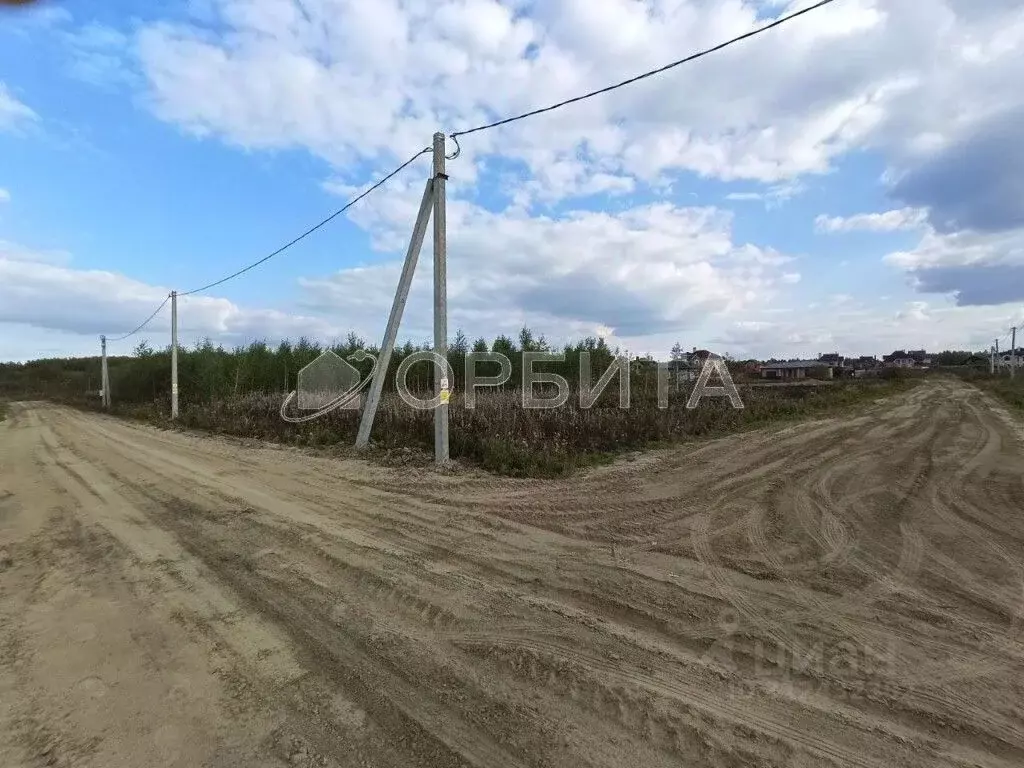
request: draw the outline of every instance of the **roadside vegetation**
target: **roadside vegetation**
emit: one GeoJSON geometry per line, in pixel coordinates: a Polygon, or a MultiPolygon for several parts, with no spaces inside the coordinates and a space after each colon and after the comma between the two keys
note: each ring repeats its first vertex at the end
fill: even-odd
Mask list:
{"type": "Polygon", "coordinates": [[[0,422],[4,421],[7,417],[9,410],[9,405],[5,400],[0,400],[0,422]]]}
{"type": "MultiPolygon", "coordinates": [[[[900,391],[913,383],[904,376],[822,383],[817,386],[767,386],[746,374],[741,364],[729,364],[745,407],[735,411],[725,398],[705,398],[694,411],[685,408],[692,384],[670,385],[669,408],[657,407],[657,369],[640,361],[630,373],[631,408],[618,408],[618,381],[614,378],[593,408],[581,408],[577,390],[562,408],[522,409],[518,351],[550,351],[544,339],[524,328],[517,339],[501,337],[490,343],[482,339],[471,344],[459,333],[450,351],[455,393],[450,404],[451,457],[498,473],[516,476],[555,476],[606,461],[625,452],[759,427],[773,423],[817,417],[900,391]],[[476,408],[466,408],[463,396],[465,354],[471,350],[503,352],[514,362],[512,376],[506,387],[478,389],[476,408]]],[[[230,351],[205,342],[179,352],[180,426],[303,446],[348,451],[358,430],[359,412],[339,410],[303,425],[284,422],[278,413],[285,393],[295,389],[297,372],[321,354],[321,346],[302,340],[273,348],[261,343],[230,351]]],[[[132,356],[109,359],[113,413],[167,426],[170,403],[169,353],[140,344],[132,356]]],[[[81,407],[99,409],[100,361],[91,359],[37,361],[23,366],[0,366],[0,394],[17,391],[21,397],[56,400],[81,407]]],[[[386,461],[413,461],[433,448],[433,414],[408,407],[393,390],[391,375],[374,424],[373,447],[386,461]]],[[[558,351],[565,354],[565,362],[537,364],[535,370],[563,375],[569,382],[578,382],[581,352],[589,352],[595,382],[617,354],[599,339],[587,339],[558,351]]],[[[431,367],[423,362],[410,369],[410,388],[428,398],[433,386],[431,367]]],[[[352,335],[344,344],[331,348],[344,358],[365,344],[352,335]]],[[[401,360],[419,349],[409,343],[396,351],[389,373],[393,374],[401,360]]],[[[478,363],[480,375],[496,375],[498,366],[478,363]]],[[[367,375],[370,363],[357,364],[367,375]]]]}
{"type": "Polygon", "coordinates": [[[1019,370],[1013,379],[1006,370],[993,375],[985,368],[966,368],[956,372],[963,379],[994,395],[1006,403],[1019,413],[1024,413],[1024,370],[1019,370]]]}

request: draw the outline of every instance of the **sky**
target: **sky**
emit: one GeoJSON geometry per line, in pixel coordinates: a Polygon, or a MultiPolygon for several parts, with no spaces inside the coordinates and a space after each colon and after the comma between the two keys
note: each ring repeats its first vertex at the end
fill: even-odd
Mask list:
{"type": "MultiPolygon", "coordinates": [[[[528,326],[557,344],[596,335],[629,352],[664,357],[675,342],[742,358],[883,354],[904,348],[985,350],[1024,317],[1024,9],[1017,0],[839,0],[709,57],[584,102],[461,139],[461,154],[447,163],[448,331],[490,338],[528,326]]],[[[100,333],[115,337],[139,325],[173,289],[182,293],[219,279],[279,248],[426,146],[436,131],[459,131],[578,95],[668,63],[811,4],[765,0],[177,0],[40,1],[28,6],[0,7],[0,360],[98,354],[100,333]]],[[[430,165],[427,156],[299,244],[233,281],[179,300],[181,342],[190,346],[205,338],[229,346],[303,336],[329,343],[355,333],[379,345],[430,165]]],[[[432,245],[427,236],[399,336],[419,344],[432,339],[432,245]]],[[[111,354],[129,354],[142,339],[155,348],[169,344],[170,314],[166,306],[140,334],[111,344],[111,354]]]]}

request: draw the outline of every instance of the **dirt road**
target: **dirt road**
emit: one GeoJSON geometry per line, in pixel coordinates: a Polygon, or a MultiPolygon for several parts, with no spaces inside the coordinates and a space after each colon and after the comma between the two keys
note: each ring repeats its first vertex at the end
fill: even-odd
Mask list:
{"type": "Polygon", "coordinates": [[[1024,766],[1024,430],[1007,413],[966,384],[937,381],[848,417],[747,434],[648,456],[565,481],[531,482],[382,468],[152,429],[42,404],[17,404],[0,428],[0,766],[20,766],[431,766],[723,766],[1024,766]]]}

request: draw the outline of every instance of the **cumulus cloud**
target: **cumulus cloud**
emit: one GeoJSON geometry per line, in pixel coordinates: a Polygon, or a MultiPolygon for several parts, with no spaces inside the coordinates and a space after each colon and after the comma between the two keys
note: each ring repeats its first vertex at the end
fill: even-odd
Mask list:
{"type": "MultiPolygon", "coordinates": [[[[601,326],[620,336],[635,336],[698,323],[708,316],[738,312],[767,301],[781,284],[791,284],[799,279],[789,256],[732,239],[732,214],[718,209],[654,204],[631,207],[616,213],[573,211],[551,216],[530,215],[514,209],[494,213],[464,200],[453,199],[448,209],[449,303],[453,323],[475,328],[513,330],[524,321],[550,329],[572,328],[593,334],[601,326]]],[[[377,311],[390,303],[401,265],[395,261],[341,271],[329,278],[301,281],[320,307],[373,305],[377,311]]],[[[411,186],[392,189],[389,195],[369,198],[353,217],[371,232],[379,243],[392,246],[407,241],[418,201],[418,190],[411,186]]]]}
{"type": "MultiPolygon", "coordinates": [[[[144,27],[137,42],[156,113],[201,134],[214,134],[249,147],[304,146],[338,164],[355,157],[404,156],[439,128],[458,129],[573,96],[747,31],[759,23],[757,4],[608,0],[595,4],[572,0],[530,5],[492,0],[446,0],[440,3],[388,0],[368,5],[357,0],[318,0],[300,5],[290,0],[217,0],[211,5],[226,33],[213,36],[208,24],[155,24],[144,27]]],[[[549,175],[552,188],[563,193],[626,176],[652,181],[667,171],[688,170],[711,176],[779,181],[804,172],[824,172],[835,157],[877,123],[888,71],[860,53],[886,28],[886,14],[871,0],[853,0],[816,13],[700,63],[591,101],[464,142],[468,159],[495,151],[524,163],[537,180],[549,175]]]]}
{"type": "Polygon", "coordinates": [[[802,308],[800,312],[769,312],[758,315],[756,320],[736,321],[724,324],[709,342],[711,346],[731,351],[734,356],[763,358],[769,356],[784,358],[814,357],[821,353],[838,352],[849,355],[882,355],[898,349],[923,348],[931,350],[960,349],[986,350],[995,332],[1024,322],[1024,308],[1007,309],[993,306],[958,306],[955,301],[940,298],[932,301],[910,301],[896,304],[851,300],[839,305],[828,303],[802,308]]]}
{"type": "Polygon", "coordinates": [[[913,205],[927,205],[929,222],[936,230],[946,233],[967,229],[988,232],[995,232],[1024,227],[1024,149],[1021,145],[1021,130],[1024,125],[1024,103],[1012,109],[1002,110],[980,121],[948,144],[922,158],[893,182],[891,196],[913,205]]]}
{"type": "MultiPolygon", "coordinates": [[[[806,175],[832,173],[856,153],[870,151],[888,167],[883,183],[894,210],[816,220],[821,232],[923,230],[919,245],[886,258],[919,292],[948,295],[944,316],[973,328],[978,308],[1016,297],[1024,226],[1020,181],[1024,153],[1013,140],[1024,118],[1024,9],[1008,0],[845,0],[706,59],[571,107],[463,139],[461,157],[451,163],[449,226],[453,322],[501,331],[523,322],[569,334],[602,330],[627,339],[658,339],[714,315],[720,324],[755,322],[775,295],[800,281],[796,266],[770,249],[734,242],[729,215],[713,208],[637,203],[636,191],[666,192],[681,174],[746,184],[725,198],[774,206],[804,191],[806,175]],[[609,212],[571,211],[581,196],[603,195],[609,212]]],[[[655,67],[745,31],[800,4],[690,0],[438,0],[204,0],[185,20],[144,22],[121,38],[97,27],[83,29],[76,42],[98,80],[118,48],[135,57],[147,105],[157,116],[194,133],[246,148],[304,148],[332,165],[325,189],[346,195],[428,142],[433,131],[460,129],[561,100],[655,67]]],[[[351,213],[390,259],[304,281],[304,319],[344,302],[354,320],[375,328],[388,307],[422,186],[398,181],[351,213]]],[[[816,345],[843,336],[826,313],[771,327],[775,343],[816,345]]],[[[211,304],[211,328],[263,328],[271,317],[217,315],[211,304]]],[[[896,310],[861,326],[843,304],[850,331],[884,339],[896,310]]],[[[429,334],[429,290],[422,304],[414,292],[409,309],[410,332],[429,334]]],[[[911,307],[900,322],[917,322],[915,312],[911,307]]],[[[0,127],[7,92],[0,87],[0,127]]]]}
{"type": "MultiPolygon", "coordinates": [[[[65,254],[39,253],[27,248],[0,242],[0,326],[29,326],[61,338],[105,334],[115,336],[132,330],[155,310],[170,292],[165,287],[151,285],[113,272],[72,268],[65,254]]],[[[226,344],[241,343],[260,338],[279,339],[305,335],[330,341],[346,331],[322,317],[265,309],[243,308],[223,298],[195,296],[179,298],[179,328],[183,341],[208,337],[226,344]]],[[[169,310],[166,306],[138,338],[169,339],[169,310]]],[[[16,356],[8,351],[0,359],[16,356]]],[[[4,346],[11,344],[10,338],[5,337],[4,346]]]]}
{"type": "MultiPolygon", "coordinates": [[[[532,4],[493,0],[386,0],[370,5],[354,0],[210,0],[212,22],[148,24],[138,33],[138,49],[153,108],[159,115],[200,134],[213,134],[247,147],[304,147],[340,165],[355,158],[403,157],[426,142],[434,129],[459,129],[555,102],[617,81],[747,31],[762,23],[763,3],[706,3],[693,0],[602,0],[598,4],[569,0],[532,4]]],[[[494,153],[525,163],[531,179],[561,196],[629,177],[651,182],[678,170],[729,180],[750,179],[778,185],[803,174],[828,172],[837,158],[853,148],[878,147],[901,164],[923,148],[949,145],[999,103],[1008,109],[1024,101],[1012,84],[1021,72],[1021,11],[1012,4],[955,0],[849,0],[821,10],[706,59],[609,94],[493,132],[466,137],[466,161],[494,153]]],[[[788,13],[796,3],[779,3],[772,12],[788,13]]]]}
{"type": "Polygon", "coordinates": [[[815,221],[815,227],[820,232],[832,233],[857,231],[888,232],[920,228],[925,222],[927,215],[926,211],[910,208],[904,208],[880,213],[859,214],[848,217],[830,217],[826,215],[819,215],[815,221]]]}
{"type": "Polygon", "coordinates": [[[950,294],[960,305],[994,305],[1024,301],[1024,231],[1019,230],[997,233],[963,231],[945,234],[930,230],[913,250],[894,252],[886,256],[886,261],[906,271],[914,287],[920,292],[950,294]]]}
{"type": "MultiPolygon", "coordinates": [[[[592,194],[627,194],[643,183],[659,185],[681,171],[718,179],[760,181],[765,188],[730,193],[728,201],[756,200],[773,207],[804,190],[801,176],[831,172],[837,160],[854,150],[875,150],[888,162],[887,191],[906,207],[879,214],[818,219],[823,231],[889,231],[919,226],[923,217],[940,233],[1024,226],[1024,149],[1015,141],[1024,113],[1024,8],[1004,0],[847,0],[688,66],[585,102],[464,140],[459,174],[474,181],[486,170],[486,157],[500,157],[507,168],[501,182],[516,209],[592,194]],[[509,182],[507,166],[522,168],[509,182]]],[[[517,113],[606,85],[751,29],[764,21],[765,4],[687,0],[555,0],[540,4],[492,0],[384,0],[371,6],[353,0],[210,0],[203,21],[143,25],[135,41],[150,103],[156,114],[200,135],[213,135],[245,147],[305,147],[336,165],[335,185],[355,186],[364,180],[346,170],[356,159],[380,166],[425,144],[434,129],[458,129],[517,113]]],[[[786,14],[796,3],[774,3],[770,13],[786,14]]]]}
{"type": "Polygon", "coordinates": [[[36,112],[16,98],[2,80],[0,82],[0,130],[17,128],[27,123],[38,119],[36,112]]]}
{"type": "Polygon", "coordinates": [[[70,73],[76,78],[103,88],[112,88],[123,85],[136,85],[138,81],[136,71],[128,65],[127,59],[133,42],[127,33],[112,27],[95,22],[90,22],[81,27],[68,29],[60,34],[65,53],[69,58],[70,73]]]}

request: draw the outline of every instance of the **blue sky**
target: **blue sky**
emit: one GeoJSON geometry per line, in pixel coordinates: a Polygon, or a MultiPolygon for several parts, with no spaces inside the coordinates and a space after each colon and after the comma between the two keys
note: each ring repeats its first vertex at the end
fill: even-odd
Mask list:
{"type": "MultiPolygon", "coordinates": [[[[664,355],[674,341],[744,357],[885,353],[899,347],[985,347],[1024,316],[1024,195],[1016,196],[1024,154],[1016,144],[1024,97],[1010,86],[1024,71],[1024,14],[1003,2],[843,0],[719,55],[583,104],[462,140],[463,154],[449,164],[450,327],[474,337],[513,332],[524,323],[558,341],[598,334],[631,351],[664,355]]],[[[433,130],[455,130],[585,92],[730,37],[799,4],[552,0],[544,5],[516,0],[381,0],[372,10],[352,0],[287,0],[209,0],[187,3],[53,1],[0,12],[0,360],[95,352],[98,333],[123,334],[151,312],[170,288],[185,291],[225,275],[279,247],[430,141],[433,130]]],[[[185,342],[208,336],[227,345],[305,335],[331,340],[352,330],[378,340],[390,306],[399,264],[428,168],[425,160],[296,247],[248,274],[181,304],[185,342]]],[[[427,243],[401,334],[418,342],[430,337],[430,248],[427,243]]],[[[166,344],[166,312],[119,352],[139,341],[166,344]]]]}

